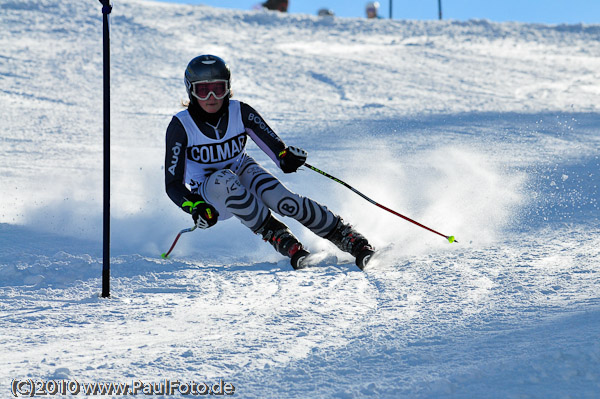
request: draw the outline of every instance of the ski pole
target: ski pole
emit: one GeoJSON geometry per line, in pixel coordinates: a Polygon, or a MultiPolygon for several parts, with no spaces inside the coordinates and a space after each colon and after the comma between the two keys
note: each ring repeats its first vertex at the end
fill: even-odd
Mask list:
{"type": "Polygon", "coordinates": [[[443,237],[447,239],[451,243],[455,242],[458,243],[454,236],[447,236],[417,222],[416,221],[405,216],[378,203],[357,190],[348,184],[341,180],[311,165],[304,162],[304,166],[324,176],[333,180],[349,189],[371,203],[385,210],[410,222],[418,226],[443,237]]]}
{"type": "Polygon", "coordinates": [[[195,224],[194,226],[190,228],[182,229],[177,235],[169,250],[165,253],[164,253],[160,256],[164,259],[167,259],[169,254],[171,253],[179,239],[182,234],[185,233],[193,231],[198,227],[195,224]]]}

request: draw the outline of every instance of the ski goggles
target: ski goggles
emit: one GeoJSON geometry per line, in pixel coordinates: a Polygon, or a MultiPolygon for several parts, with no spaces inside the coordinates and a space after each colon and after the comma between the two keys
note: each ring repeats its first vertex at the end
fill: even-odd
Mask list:
{"type": "Polygon", "coordinates": [[[229,93],[228,80],[212,80],[210,81],[200,81],[192,83],[192,94],[198,99],[204,101],[208,99],[211,94],[218,100],[225,98],[229,93]]]}

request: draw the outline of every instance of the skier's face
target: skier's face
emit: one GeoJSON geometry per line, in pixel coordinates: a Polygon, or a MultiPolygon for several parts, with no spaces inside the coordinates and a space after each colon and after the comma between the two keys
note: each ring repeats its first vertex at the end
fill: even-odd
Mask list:
{"type": "Polygon", "coordinates": [[[219,79],[215,80],[193,82],[192,86],[191,94],[197,99],[199,104],[206,113],[214,113],[219,111],[226,97],[230,94],[228,81],[219,79]]]}
{"type": "Polygon", "coordinates": [[[206,100],[202,100],[198,99],[197,100],[200,106],[205,112],[210,113],[214,113],[218,112],[221,108],[223,104],[224,100],[224,98],[218,99],[216,99],[212,93],[211,93],[207,99],[206,100]]]}

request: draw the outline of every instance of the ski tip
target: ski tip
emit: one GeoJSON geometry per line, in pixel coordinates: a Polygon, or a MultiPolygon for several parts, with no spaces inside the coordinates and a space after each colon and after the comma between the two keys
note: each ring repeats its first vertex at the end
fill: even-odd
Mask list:
{"type": "Polygon", "coordinates": [[[304,262],[306,258],[309,254],[309,252],[303,249],[300,249],[293,255],[290,262],[294,270],[297,270],[305,268],[306,266],[304,262]]]}
{"type": "Polygon", "coordinates": [[[356,258],[356,265],[362,270],[364,270],[367,265],[371,259],[371,258],[375,252],[373,249],[369,248],[369,249],[364,250],[359,253],[356,258]]]}
{"type": "Polygon", "coordinates": [[[454,242],[458,243],[458,242],[455,238],[454,236],[451,236],[447,237],[447,238],[449,242],[450,243],[454,243],[454,242]]]}

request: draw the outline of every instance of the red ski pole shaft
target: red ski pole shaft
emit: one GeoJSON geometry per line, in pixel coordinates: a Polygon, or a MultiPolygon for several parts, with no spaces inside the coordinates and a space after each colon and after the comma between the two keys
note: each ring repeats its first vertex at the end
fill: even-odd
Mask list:
{"type": "Polygon", "coordinates": [[[198,226],[192,226],[194,227],[184,229],[179,232],[171,246],[167,252],[162,254],[161,257],[164,259],[166,259],[170,253],[171,253],[178,241],[181,235],[188,232],[194,231],[197,227],[198,226]]]}
{"type": "Polygon", "coordinates": [[[451,243],[458,242],[453,236],[449,236],[445,235],[426,226],[414,220],[399,213],[380,204],[365,195],[348,184],[341,180],[311,165],[304,162],[304,166],[328,178],[333,180],[349,189],[371,203],[387,211],[412,223],[418,226],[443,237],[447,239],[451,243]]]}

